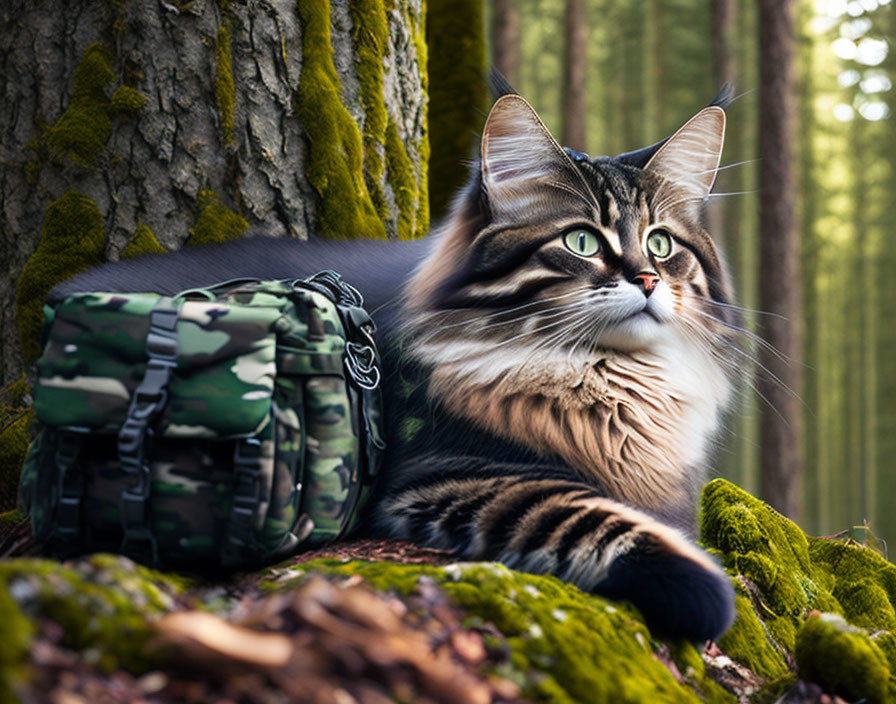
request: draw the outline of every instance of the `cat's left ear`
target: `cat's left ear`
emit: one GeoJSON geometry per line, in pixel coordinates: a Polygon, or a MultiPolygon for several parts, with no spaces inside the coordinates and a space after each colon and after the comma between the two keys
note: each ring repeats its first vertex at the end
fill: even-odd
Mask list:
{"type": "Polygon", "coordinates": [[[720,162],[724,139],[726,117],[721,107],[711,106],[700,111],[675,133],[657,152],[645,166],[644,170],[662,177],[675,185],[687,200],[702,201],[709,193],[714,183],[720,162]]]}
{"type": "Polygon", "coordinates": [[[517,215],[521,209],[530,208],[550,192],[536,187],[546,182],[563,180],[567,178],[581,178],[564,150],[552,136],[532,107],[520,95],[508,94],[498,99],[489,114],[483,132],[481,146],[481,166],[482,180],[494,215],[517,215]]]}

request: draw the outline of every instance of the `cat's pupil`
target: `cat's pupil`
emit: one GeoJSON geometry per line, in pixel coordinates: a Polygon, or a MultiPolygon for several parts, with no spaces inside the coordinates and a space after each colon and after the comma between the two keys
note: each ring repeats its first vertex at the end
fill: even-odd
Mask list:
{"type": "Polygon", "coordinates": [[[647,247],[650,253],[659,258],[665,258],[671,253],[672,245],[671,235],[663,230],[656,230],[649,235],[647,242],[647,247]]]}
{"type": "Polygon", "coordinates": [[[563,239],[565,246],[571,251],[579,256],[588,257],[596,255],[601,249],[600,241],[597,235],[587,230],[575,230],[566,234],[563,239]]]}

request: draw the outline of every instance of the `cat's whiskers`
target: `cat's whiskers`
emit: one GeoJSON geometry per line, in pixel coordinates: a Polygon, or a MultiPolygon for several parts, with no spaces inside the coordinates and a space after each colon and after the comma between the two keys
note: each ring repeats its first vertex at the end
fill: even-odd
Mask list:
{"type": "Polygon", "coordinates": [[[749,330],[723,320],[716,317],[711,314],[693,307],[691,311],[707,318],[721,325],[746,337],[751,341],[777,358],[781,361],[788,365],[794,363],[794,360],[780,351],[761,337],[749,330]]]}
{"type": "Polygon", "coordinates": [[[710,303],[714,306],[717,306],[751,315],[757,315],[773,317],[783,320],[788,320],[787,316],[772,312],[749,308],[730,303],[722,302],[706,296],[702,296],[698,294],[691,294],[696,298],[710,303]]]}
{"type": "MultiPolygon", "coordinates": [[[[806,408],[809,408],[800,395],[752,355],[721,336],[720,341],[724,344],[725,348],[744,358],[765,374],[773,381],[806,408]]],[[[759,390],[752,380],[748,379],[747,383],[758,396],[783,419],[783,415],[759,390]]],[[[693,333],[706,335],[706,331],[693,322],[682,316],[680,319],[693,333]]],[[[720,357],[721,362],[730,367],[734,373],[742,373],[742,366],[720,357]]],[[[701,311],[696,311],[703,315],[709,316],[701,311]]],[[[719,323],[723,322],[715,319],[719,323]]]]}
{"type": "MultiPolygon", "coordinates": [[[[760,390],[754,381],[751,375],[744,375],[742,366],[726,356],[718,352],[717,347],[718,343],[708,340],[708,333],[690,321],[682,319],[683,325],[680,329],[692,342],[710,352],[717,361],[730,370],[732,376],[747,387],[740,392],[744,393],[747,389],[751,391],[777,415],[783,420],[783,416],[779,410],[760,390]]],[[[740,354],[745,354],[743,351],[723,339],[723,343],[728,348],[740,354]]],[[[750,356],[746,355],[752,363],[757,364],[750,356]]]]}

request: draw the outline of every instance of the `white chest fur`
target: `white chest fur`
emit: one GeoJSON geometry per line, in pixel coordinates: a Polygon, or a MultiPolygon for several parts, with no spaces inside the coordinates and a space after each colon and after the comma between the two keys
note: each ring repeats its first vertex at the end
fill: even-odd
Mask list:
{"type": "Polygon", "coordinates": [[[545,455],[557,454],[588,478],[595,480],[614,497],[647,508],[658,508],[669,502],[690,500],[694,486],[703,481],[701,469],[722,414],[732,395],[732,387],[722,364],[703,348],[691,344],[686,337],[672,334],[655,350],[626,353],[607,351],[596,353],[538,352],[526,347],[502,346],[474,340],[424,343],[411,349],[413,356],[433,367],[430,393],[444,403],[449,411],[501,437],[545,455]]]}

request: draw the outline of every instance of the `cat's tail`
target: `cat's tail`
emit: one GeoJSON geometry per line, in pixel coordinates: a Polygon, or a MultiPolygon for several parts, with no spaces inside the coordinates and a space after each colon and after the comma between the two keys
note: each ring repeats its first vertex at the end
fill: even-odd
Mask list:
{"type": "Polygon", "coordinates": [[[378,522],[391,536],[452,551],[465,560],[498,560],[509,567],[537,574],[549,573],[598,595],[632,602],[641,612],[654,634],[698,641],[716,638],[730,626],[734,618],[734,594],[729,578],[710,556],[690,542],[681,532],[619,502],[600,496],[586,484],[558,477],[535,478],[509,466],[497,467],[474,458],[464,458],[468,466],[462,471],[430,466],[426,473],[390,491],[377,506],[378,522]]]}

